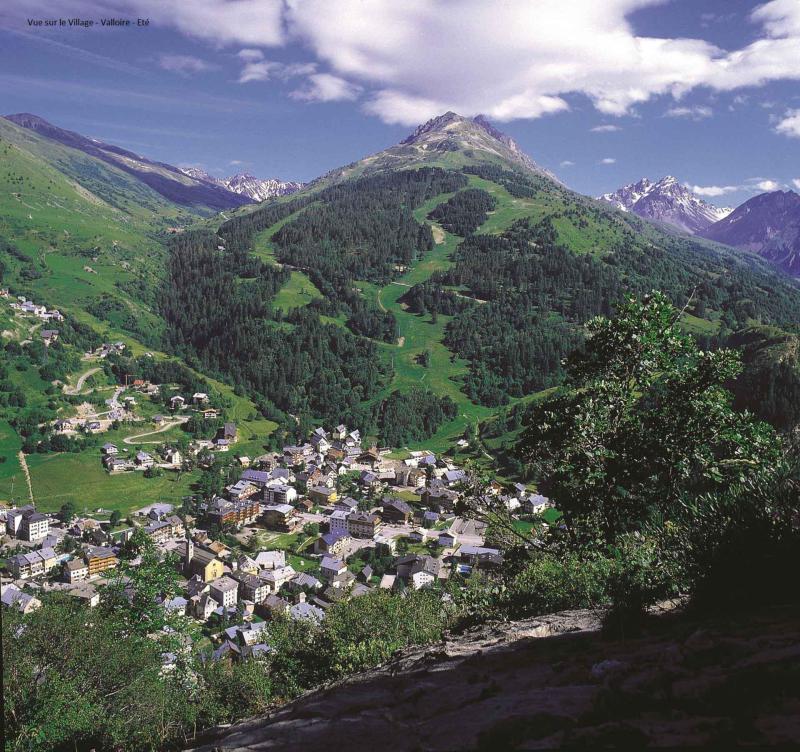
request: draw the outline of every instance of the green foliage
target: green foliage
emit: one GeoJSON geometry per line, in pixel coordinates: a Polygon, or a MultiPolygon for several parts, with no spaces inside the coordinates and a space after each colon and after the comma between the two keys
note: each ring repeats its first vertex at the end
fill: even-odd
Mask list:
{"type": "Polygon", "coordinates": [[[471,188],[458,192],[446,202],[438,205],[427,217],[436,221],[446,230],[463,237],[474,233],[487,218],[487,213],[495,208],[497,204],[496,199],[484,190],[471,188]]]}
{"type": "Polygon", "coordinates": [[[680,495],[720,491],[771,466],[779,454],[779,442],[772,431],[746,414],[734,412],[724,384],[739,372],[739,361],[732,351],[703,352],[678,326],[679,314],[662,294],[654,294],[641,302],[631,299],[621,305],[616,319],[595,319],[588,324],[589,338],[584,349],[571,359],[569,368],[574,390],[535,406],[528,415],[523,450],[542,479],[542,487],[562,512],[573,536],[585,540],[600,539],[612,544],[620,534],[637,530],[656,517],[670,518],[678,511],[680,495]]]}
{"type": "Polygon", "coordinates": [[[179,592],[178,577],[175,556],[162,561],[158,550],[152,540],[140,529],[136,529],[129,547],[138,553],[137,564],[124,560],[113,571],[102,590],[102,601],[100,613],[120,626],[126,634],[148,635],[174,625],[170,622],[173,618],[161,605],[161,600],[174,598],[179,592]]]}
{"type": "Polygon", "coordinates": [[[161,672],[161,649],[155,641],[125,628],[111,616],[103,618],[66,596],[50,595],[42,608],[26,617],[11,609],[4,614],[3,635],[5,686],[6,750],[17,752],[49,752],[62,749],[135,750],[161,750],[194,723],[194,711],[180,683],[165,679],[161,672]]]}
{"type": "Polygon", "coordinates": [[[395,447],[404,446],[412,442],[427,438],[434,434],[441,423],[453,419],[458,411],[455,403],[448,397],[440,398],[431,391],[420,388],[416,388],[404,393],[396,391],[380,403],[378,415],[379,435],[381,440],[385,445],[395,447]]]}
{"type": "Polygon", "coordinates": [[[307,421],[315,415],[335,423],[344,420],[363,425],[362,402],[375,394],[385,378],[385,367],[378,359],[376,346],[368,340],[357,338],[336,326],[323,324],[317,314],[307,308],[296,309],[289,315],[290,329],[275,327],[267,304],[285,278],[278,272],[258,262],[253,272],[259,276],[246,282],[236,282],[234,264],[240,255],[219,253],[210,237],[185,234],[173,247],[170,265],[170,283],[164,294],[164,313],[170,325],[170,346],[199,360],[206,370],[222,374],[268,402],[307,421]]]}

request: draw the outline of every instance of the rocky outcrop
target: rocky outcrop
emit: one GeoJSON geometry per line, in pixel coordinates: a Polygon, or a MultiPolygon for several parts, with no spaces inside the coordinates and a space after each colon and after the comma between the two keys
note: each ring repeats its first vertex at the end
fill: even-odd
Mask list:
{"type": "Polygon", "coordinates": [[[308,694],[268,716],[210,732],[195,747],[204,752],[372,750],[392,751],[485,750],[571,748],[710,747],[789,745],[800,743],[800,619],[796,613],[735,620],[697,621],[684,616],[662,616],[647,627],[646,633],[631,639],[608,639],[599,629],[598,617],[590,612],[578,611],[480,628],[431,647],[407,651],[388,664],[308,694]]]}

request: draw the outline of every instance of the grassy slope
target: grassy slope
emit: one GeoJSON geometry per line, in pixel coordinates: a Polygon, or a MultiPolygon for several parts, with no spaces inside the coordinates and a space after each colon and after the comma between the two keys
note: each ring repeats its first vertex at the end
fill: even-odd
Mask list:
{"type": "MultiPolygon", "coordinates": [[[[124,341],[135,356],[150,351],[157,357],[168,357],[145,345],[113,321],[100,320],[85,310],[87,305],[104,294],[116,300],[145,327],[157,332],[161,320],[144,304],[116,286],[142,277],[147,284],[156,285],[163,271],[166,254],[163,242],[165,227],[193,223],[198,217],[171,203],[120,170],[0,119],[0,235],[14,243],[41,275],[38,279],[24,280],[19,277],[24,265],[18,258],[3,258],[9,270],[6,280],[34,298],[59,307],[65,315],[92,327],[106,339],[124,341]]],[[[32,456],[29,461],[34,494],[43,509],[57,509],[67,496],[78,505],[110,506],[124,510],[175,493],[177,487],[169,478],[145,479],[139,475],[109,476],[101,467],[96,449],[79,454],[32,456]],[[76,487],[75,478],[84,479],[76,487]]],[[[240,438],[236,452],[255,454],[263,452],[263,440],[277,425],[260,417],[248,420],[257,411],[249,399],[235,395],[229,386],[212,380],[213,385],[233,402],[229,417],[238,423],[240,438]]],[[[24,482],[16,456],[20,440],[6,422],[0,423],[0,453],[8,458],[0,466],[0,500],[10,493],[12,476],[15,480],[15,495],[24,482]]],[[[24,387],[30,406],[44,401],[44,384],[34,372],[13,372],[11,378],[24,387]]],[[[0,306],[0,328],[8,339],[23,340],[30,323],[13,316],[6,305],[0,306]]],[[[120,437],[146,430],[138,425],[121,433],[120,437]]],[[[185,476],[179,485],[182,492],[191,480],[185,476]]],[[[153,437],[167,441],[172,431],[153,437]]]]}
{"type": "MultiPolygon", "coordinates": [[[[116,299],[145,326],[158,329],[159,320],[149,308],[116,286],[139,278],[153,285],[162,273],[165,253],[161,237],[165,227],[190,220],[190,215],[124,173],[97,160],[38,136],[0,118],[0,235],[14,243],[28,258],[41,277],[31,280],[20,280],[21,261],[7,258],[10,281],[40,299],[56,305],[84,322],[101,326],[102,322],[85,312],[87,304],[105,294],[116,299]]],[[[119,330],[112,326],[108,327],[109,335],[120,334],[119,330]]]]}

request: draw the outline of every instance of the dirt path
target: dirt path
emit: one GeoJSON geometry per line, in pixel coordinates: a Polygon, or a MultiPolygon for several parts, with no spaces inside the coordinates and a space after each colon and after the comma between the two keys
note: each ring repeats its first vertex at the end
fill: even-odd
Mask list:
{"type": "Polygon", "coordinates": [[[161,433],[181,424],[185,423],[190,419],[189,416],[182,416],[156,429],[132,436],[125,437],[122,442],[129,445],[138,443],[143,444],[150,444],[159,443],[159,440],[147,441],[143,442],[138,440],[144,437],[161,433]]]}
{"type": "Polygon", "coordinates": [[[88,370],[79,377],[74,387],[64,386],[64,393],[68,395],[76,395],[80,393],[86,380],[93,375],[101,370],[100,366],[88,370]]]}
{"type": "Polygon", "coordinates": [[[29,470],[24,453],[20,450],[18,454],[19,463],[22,469],[26,479],[28,490],[29,498],[32,504],[34,503],[34,499],[30,474],[29,470]]]}

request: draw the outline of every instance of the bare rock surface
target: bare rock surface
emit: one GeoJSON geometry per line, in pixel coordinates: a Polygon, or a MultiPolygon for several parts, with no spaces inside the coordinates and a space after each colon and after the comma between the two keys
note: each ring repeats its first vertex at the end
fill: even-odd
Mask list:
{"type": "Polygon", "coordinates": [[[597,749],[800,745],[800,616],[796,612],[700,621],[685,616],[667,615],[654,620],[639,637],[612,640],[601,633],[598,615],[588,611],[571,611],[505,624],[486,625],[433,646],[405,651],[386,665],[309,693],[269,715],[208,732],[196,742],[198,752],[263,752],[267,750],[421,752],[444,750],[531,750],[563,747],[597,749]]]}

